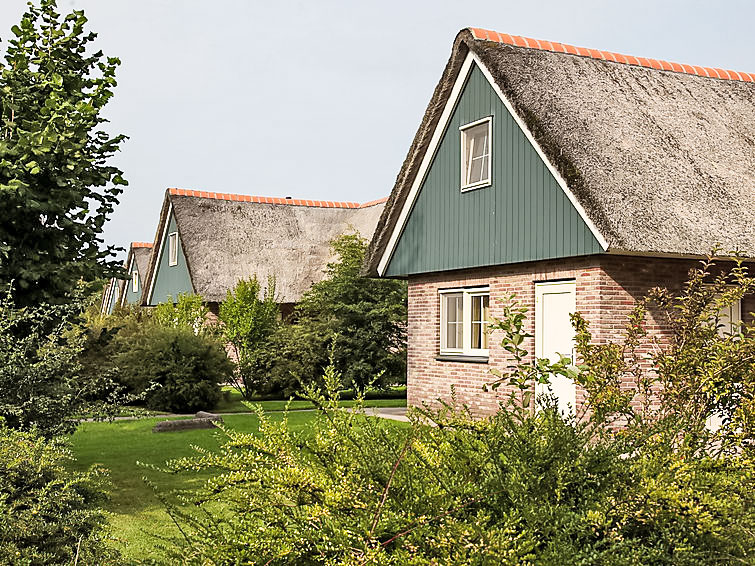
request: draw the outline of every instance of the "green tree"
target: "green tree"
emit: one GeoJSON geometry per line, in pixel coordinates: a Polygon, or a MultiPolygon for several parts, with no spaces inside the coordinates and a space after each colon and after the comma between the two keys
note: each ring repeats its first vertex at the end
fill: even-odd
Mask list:
{"type": "Polygon", "coordinates": [[[20,306],[49,302],[63,303],[82,278],[87,281],[122,273],[116,261],[107,259],[117,250],[111,246],[102,250],[102,229],[126,183],[120,170],[108,163],[124,139],[123,135],[112,136],[103,131],[102,111],[113,95],[118,59],[91,50],[96,34],[85,31],[86,18],[82,11],[74,11],[63,17],[56,10],[56,0],[42,0],[38,6],[30,2],[20,24],[12,27],[13,38],[9,41],[0,73],[0,287],[5,288],[13,281],[15,303],[20,306]]]}
{"type": "Polygon", "coordinates": [[[232,291],[228,291],[226,299],[219,307],[219,319],[222,324],[222,333],[230,346],[232,356],[237,362],[237,378],[233,384],[245,398],[249,398],[264,388],[270,356],[269,340],[278,326],[280,318],[280,310],[275,298],[275,278],[269,278],[267,286],[263,291],[257,277],[240,280],[232,291]]]}
{"type": "Polygon", "coordinates": [[[331,242],[331,249],[338,259],[328,264],[325,279],[315,284],[303,297],[296,310],[294,327],[286,330],[279,348],[283,355],[279,356],[274,373],[294,375],[305,382],[311,382],[320,376],[329,362],[329,355],[332,350],[334,365],[343,377],[343,386],[364,389],[368,384],[383,385],[404,382],[406,377],[406,339],[407,289],[405,281],[367,278],[360,275],[367,247],[367,241],[358,235],[342,235],[331,242]]]}

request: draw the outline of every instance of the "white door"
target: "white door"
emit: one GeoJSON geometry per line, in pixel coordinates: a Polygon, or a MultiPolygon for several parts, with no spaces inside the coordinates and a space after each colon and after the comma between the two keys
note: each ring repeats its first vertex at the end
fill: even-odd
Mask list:
{"type": "MultiPolygon", "coordinates": [[[[573,357],[574,343],[574,332],[569,316],[576,311],[576,283],[572,281],[535,283],[535,357],[540,358],[547,358],[554,362],[558,361],[561,355],[573,357]]],[[[550,384],[546,385],[537,385],[535,391],[537,396],[547,393],[557,396],[559,409],[565,414],[574,414],[576,402],[576,386],[572,379],[562,376],[551,376],[550,384]]]]}

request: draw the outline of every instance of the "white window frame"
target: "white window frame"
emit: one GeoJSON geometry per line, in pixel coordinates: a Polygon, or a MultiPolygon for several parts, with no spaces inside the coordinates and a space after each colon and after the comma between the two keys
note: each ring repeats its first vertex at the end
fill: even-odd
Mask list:
{"type": "Polygon", "coordinates": [[[493,117],[489,116],[471,123],[465,124],[459,128],[460,134],[460,142],[461,185],[461,192],[464,192],[492,185],[493,140],[493,132],[492,127],[493,117]],[[488,157],[487,178],[475,183],[467,184],[466,179],[468,171],[466,148],[466,134],[467,130],[485,123],[487,123],[488,129],[488,148],[489,150],[488,157]]]}
{"type": "Polygon", "coordinates": [[[137,270],[133,270],[135,271],[132,271],[132,279],[131,284],[133,293],[138,293],[139,291],[139,275],[137,270]]]}
{"type": "Polygon", "coordinates": [[[472,343],[472,298],[478,296],[490,296],[490,291],[488,286],[482,286],[478,287],[443,289],[439,289],[440,314],[440,355],[462,356],[473,357],[489,357],[489,348],[483,349],[474,349],[471,347],[472,343]],[[462,348],[446,348],[447,318],[445,298],[449,295],[462,295],[462,348]]]}
{"type": "Polygon", "coordinates": [[[169,253],[169,266],[176,266],[178,262],[178,232],[177,231],[173,232],[168,234],[169,253]]]}
{"type": "MultiPolygon", "coordinates": [[[[717,314],[717,320],[719,325],[718,332],[721,337],[731,334],[737,329],[742,321],[742,300],[738,299],[726,307],[731,309],[731,317],[728,313],[723,313],[721,309],[717,314]],[[723,322],[722,319],[724,315],[728,318],[728,322],[723,322]]],[[[717,295],[716,299],[720,298],[717,295]]]]}

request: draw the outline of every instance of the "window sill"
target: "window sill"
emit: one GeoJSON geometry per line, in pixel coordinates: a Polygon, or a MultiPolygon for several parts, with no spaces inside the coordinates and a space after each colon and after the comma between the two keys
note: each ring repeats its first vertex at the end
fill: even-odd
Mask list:
{"type": "Polygon", "coordinates": [[[464,193],[465,192],[473,191],[474,190],[492,186],[492,182],[490,180],[486,180],[486,181],[477,184],[471,185],[465,187],[461,187],[460,192],[464,193]]]}
{"type": "Polygon", "coordinates": [[[476,356],[456,354],[443,354],[436,356],[435,360],[438,361],[458,362],[475,363],[480,363],[487,364],[490,359],[486,356],[476,356]]]}

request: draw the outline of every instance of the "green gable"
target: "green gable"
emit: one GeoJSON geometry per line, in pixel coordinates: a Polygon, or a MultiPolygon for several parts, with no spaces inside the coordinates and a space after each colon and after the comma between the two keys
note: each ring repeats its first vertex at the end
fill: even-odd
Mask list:
{"type": "Polygon", "coordinates": [[[388,277],[600,253],[603,249],[479,68],[473,65],[386,270],[388,277]],[[489,116],[493,116],[492,137],[492,185],[462,193],[460,189],[461,167],[460,127],[489,116]]]}
{"type": "Polygon", "coordinates": [[[169,235],[177,230],[175,217],[172,213],[169,220],[168,228],[162,243],[155,278],[154,287],[148,305],[153,306],[163,302],[172,302],[177,299],[180,294],[193,294],[193,288],[179,235],[177,265],[169,266],[169,235]]]}
{"type": "Polygon", "coordinates": [[[142,294],[143,288],[143,280],[138,271],[137,263],[135,259],[132,259],[132,265],[129,272],[130,278],[124,282],[124,291],[125,299],[124,304],[139,304],[142,294]],[[139,285],[136,293],[133,290],[132,277],[135,272],[138,274],[139,280],[139,285]]]}

